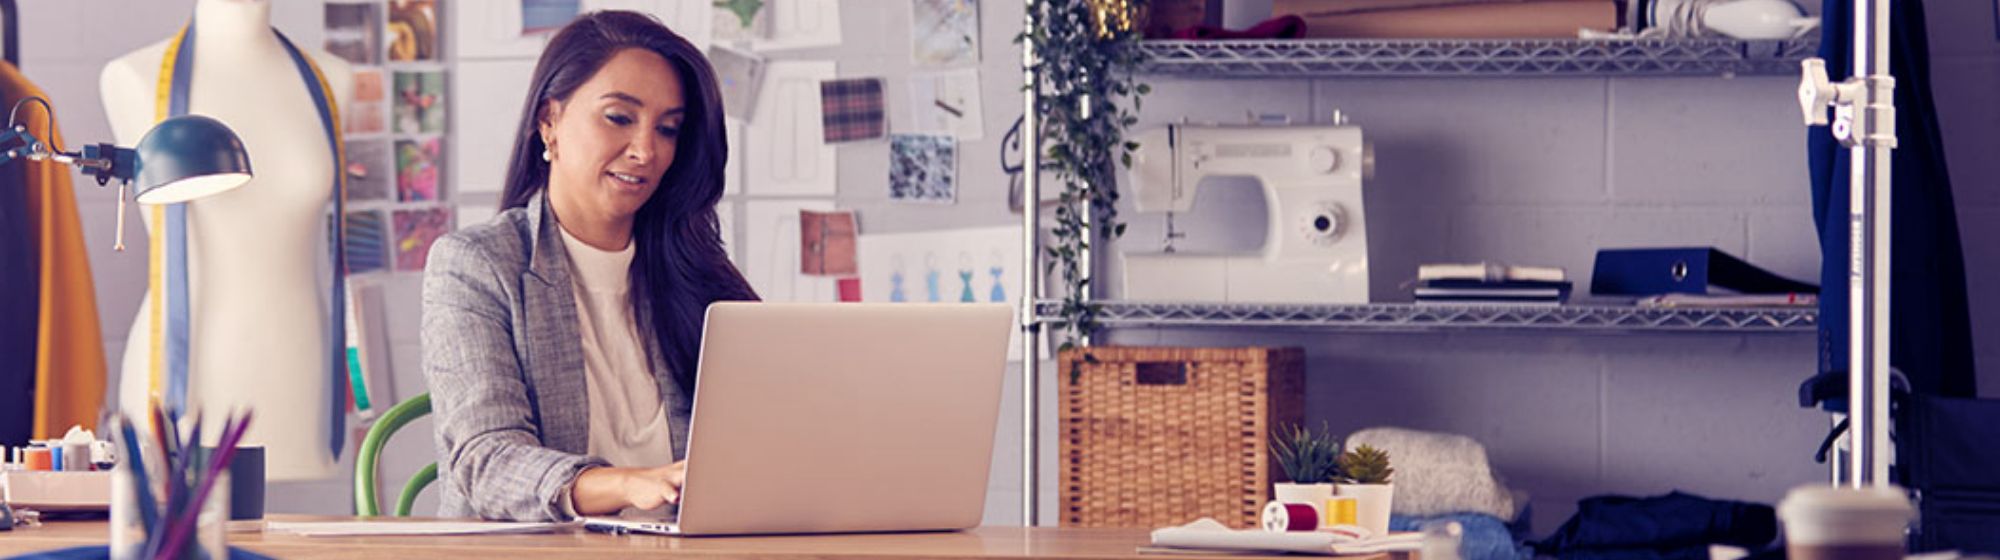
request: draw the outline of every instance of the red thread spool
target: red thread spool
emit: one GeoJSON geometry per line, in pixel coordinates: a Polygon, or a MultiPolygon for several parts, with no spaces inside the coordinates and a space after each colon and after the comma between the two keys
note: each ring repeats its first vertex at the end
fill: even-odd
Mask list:
{"type": "Polygon", "coordinates": [[[1315,531],[1319,525],[1317,510],[1307,504],[1285,503],[1273,501],[1267,504],[1263,512],[1261,525],[1266,531],[1276,532],[1315,531]]]}

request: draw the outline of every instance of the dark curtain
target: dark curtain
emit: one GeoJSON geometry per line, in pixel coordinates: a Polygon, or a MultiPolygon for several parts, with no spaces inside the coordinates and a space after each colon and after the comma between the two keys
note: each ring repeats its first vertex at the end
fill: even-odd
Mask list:
{"type": "MultiPolygon", "coordinates": [[[[1975,397],[1976,386],[1963,258],[1954,205],[1931,87],[1928,46],[1923,7],[1921,0],[1892,0],[1890,69],[1894,78],[1898,145],[1892,152],[1892,189],[1890,365],[1907,375],[1914,393],[1951,397],[1975,397]]],[[[1849,154],[1823,125],[1808,131],[1814,214],[1822,250],[1819,349],[1819,372],[1843,372],[1848,369],[1849,154]]],[[[1826,60],[1829,76],[1835,83],[1850,76],[1852,60],[1852,0],[1823,0],[1822,42],[1819,55],[1826,60]]],[[[1844,398],[1833,406],[1844,409],[1844,398]]]]}
{"type": "MultiPolygon", "coordinates": [[[[31,208],[28,203],[27,189],[36,186],[27,184],[25,166],[17,163],[0,167],[0,445],[23,446],[30,438],[34,420],[39,308],[39,253],[31,208]]],[[[11,106],[13,99],[0,100],[11,106]]]]}

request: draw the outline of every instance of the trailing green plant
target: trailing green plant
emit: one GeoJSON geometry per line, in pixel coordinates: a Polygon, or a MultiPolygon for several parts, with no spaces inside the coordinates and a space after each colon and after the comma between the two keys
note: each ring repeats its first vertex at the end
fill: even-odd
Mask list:
{"type": "Polygon", "coordinates": [[[1338,462],[1341,473],[1346,482],[1354,484],[1388,484],[1394,471],[1391,467],[1389,453],[1364,444],[1341,454],[1338,462]]]}
{"type": "MultiPolygon", "coordinates": [[[[1028,8],[1029,27],[1015,41],[1026,41],[1035,54],[1030,68],[1041,85],[1037,132],[1045,159],[1042,169],[1053,171],[1063,187],[1054,213],[1053,244],[1046,248],[1047,274],[1059,273],[1065,289],[1057,319],[1050,324],[1061,333],[1062,348],[1070,348],[1095,330],[1100,307],[1084,299],[1091,272],[1084,267],[1083,255],[1097,241],[1121,236],[1126,226],[1118,220],[1114,164],[1129,168],[1137,143],[1126,140],[1125,131],[1136,123],[1141,97],[1150,92],[1150,87],[1136,80],[1134,70],[1142,59],[1138,48],[1144,11],[1150,0],[1035,0],[1028,8]]],[[[1023,207],[1033,208],[1036,203],[1028,200],[1023,207]]]]}
{"type": "Polygon", "coordinates": [[[1292,481],[1301,484],[1311,484],[1336,481],[1339,475],[1338,459],[1341,455],[1341,444],[1323,424],[1319,431],[1297,425],[1275,430],[1272,435],[1272,453],[1278,464],[1292,481]]]}

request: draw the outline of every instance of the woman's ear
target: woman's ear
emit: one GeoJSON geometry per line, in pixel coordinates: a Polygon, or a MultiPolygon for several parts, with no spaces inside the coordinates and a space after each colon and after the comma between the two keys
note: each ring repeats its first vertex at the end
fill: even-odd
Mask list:
{"type": "Polygon", "coordinates": [[[561,117],[562,105],[557,100],[551,99],[545,101],[538,111],[537,124],[538,131],[546,146],[553,145],[554,123],[561,117]]]}

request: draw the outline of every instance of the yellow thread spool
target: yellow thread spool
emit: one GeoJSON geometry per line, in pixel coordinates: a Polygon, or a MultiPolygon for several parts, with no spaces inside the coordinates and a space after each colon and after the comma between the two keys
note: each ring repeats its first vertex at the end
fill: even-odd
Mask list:
{"type": "Polygon", "coordinates": [[[1323,526],[1344,525],[1357,525],[1357,499],[1353,497],[1336,497],[1325,500],[1323,526]]]}

